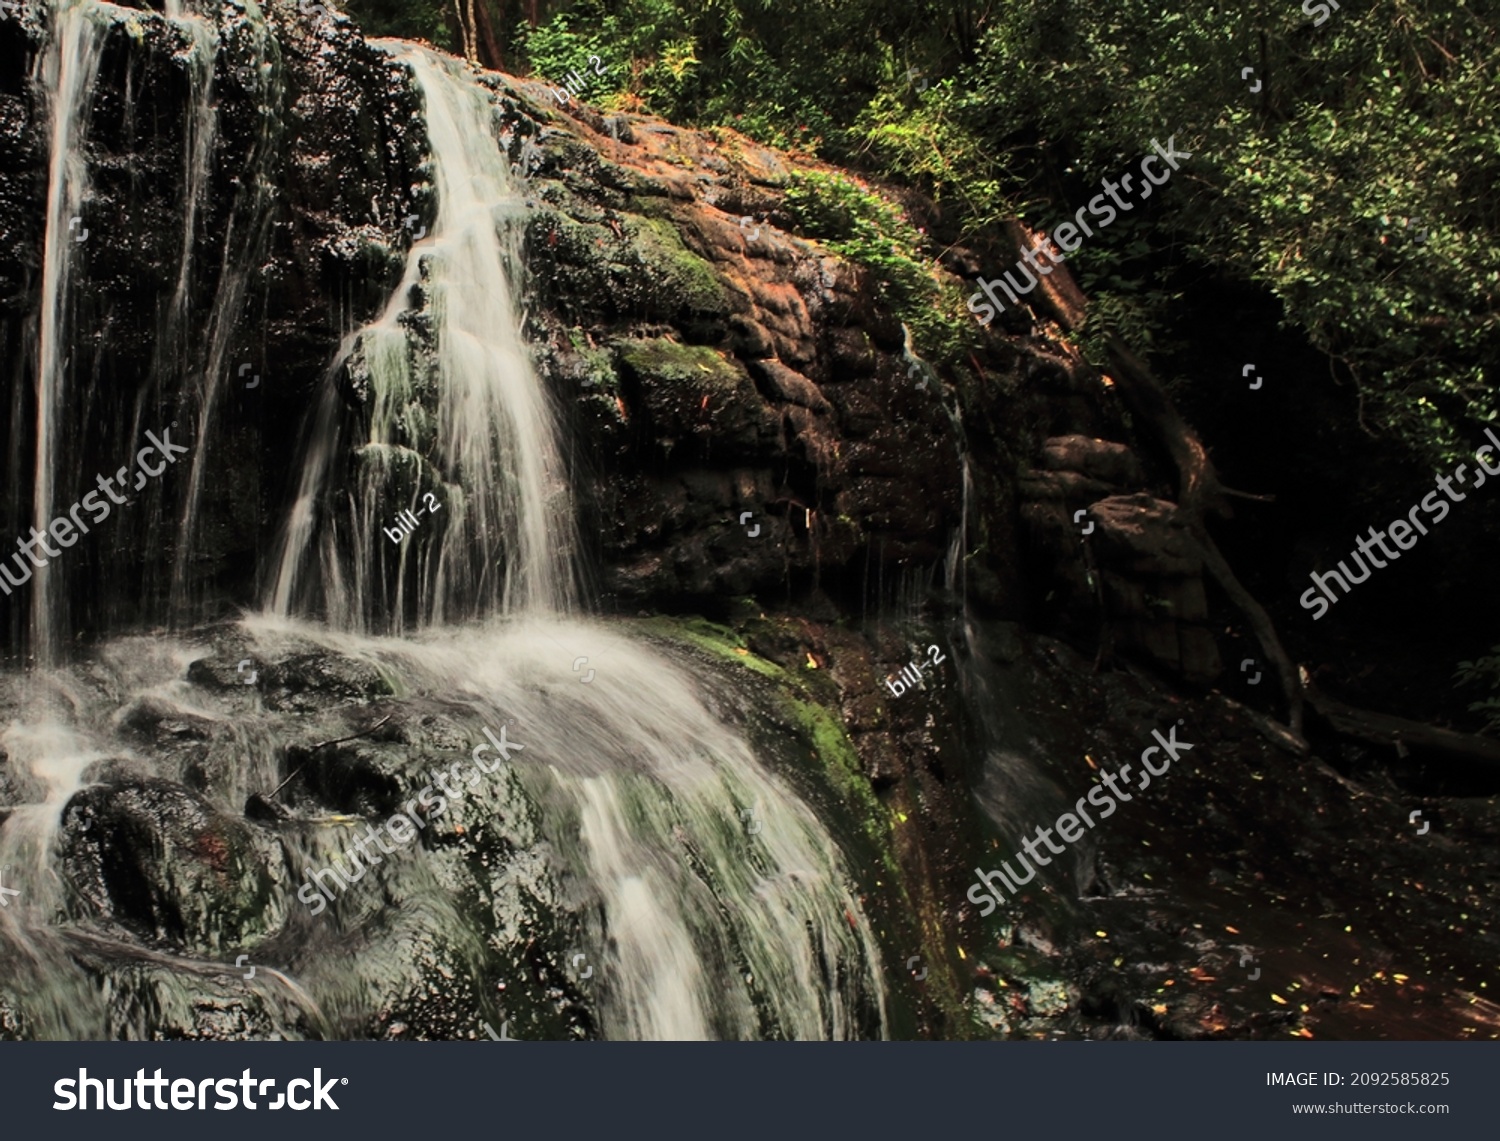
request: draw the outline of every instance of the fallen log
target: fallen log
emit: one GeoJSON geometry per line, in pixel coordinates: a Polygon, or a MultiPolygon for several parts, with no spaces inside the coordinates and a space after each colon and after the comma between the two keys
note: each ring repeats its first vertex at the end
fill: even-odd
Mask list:
{"type": "Polygon", "coordinates": [[[1306,671],[1301,669],[1301,681],[1307,704],[1338,733],[1376,744],[1392,747],[1404,756],[1407,748],[1437,752],[1470,761],[1486,767],[1500,767],[1500,741],[1475,735],[1462,733],[1391,715],[1360,709],[1338,701],[1318,691],[1306,671]]]}

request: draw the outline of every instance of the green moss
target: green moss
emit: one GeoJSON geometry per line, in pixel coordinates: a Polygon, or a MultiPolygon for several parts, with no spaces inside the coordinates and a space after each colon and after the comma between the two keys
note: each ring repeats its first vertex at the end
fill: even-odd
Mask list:
{"type": "Polygon", "coordinates": [[[743,638],[733,630],[702,618],[673,618],[658,617],[642,621],[639,625],[650,633],[687,644],[727,662],[732,662],[773,681],[785,681],[790,679],[781,668],[751,652],[745,645],[743,638]]]}
{"type": "Polygon", "coordinates": [[[614,393],[618,388],[618,376],[615,370],[613,356],[608,350],[584,347],[577,352],[581,362],[581,378],[592,392],[601,392],[614,393]]]}
{"type": "Polygon", "coordinates": [[[790,698],[789,704],[803,733],[809,738],[825,771],[841,792],[853,799],[874,802],[868,784],[864,779],[857,755],[842,723],[820,704],[790,698]]]}
{"type": "Polygon", "coordinates": [[[844,807],[858,812],[865,835],[879,850],[887,867],[894,877],[899,874],[888,850],[890,842],[890,814],[879,802],[865,776],[857,753],[842,721],[826,707],[814,701],[804,701],[788,695],[787,704],[797,726],[813,746],[813,759],[819,763],[822,773],[839,796],[844,807]]]}
{"type": "Polygon", "coordinates": [[[662,297],[670,302],[672,307],[700,313],[728,313],[728,305],[718,277],[710,263],[687,249],[683,244],[677,227],[667,219],[635,215],[628,217],[625,227],[630,242],[650,278],[658,285],[662,297]]]}
{"type": "Polygon", "coordinates": [[[836,795],[838,806],[857,817],[864,839],[874,846],[890,875],[899,883],[900,873],[890,852],[892,816],[874,794],[843,721],[825,702],[835,699],[836,688],[823,672],[801,677],[750,651],[738,632],[701,618],[673,618],[659,617],[642,621],[641,626],[659,636],[692,646],[774,682],[787,719],[807,746],[827,788],[836,795]]]}
{"type": "Polygon", "coordinates": [[[619,356],[645,381],[690,389],[696,391],[718,387],[737,393],[747,382],[743,373],[714,350],[703,346],[688,346],[664,338],[620,342],[619,356]]]}

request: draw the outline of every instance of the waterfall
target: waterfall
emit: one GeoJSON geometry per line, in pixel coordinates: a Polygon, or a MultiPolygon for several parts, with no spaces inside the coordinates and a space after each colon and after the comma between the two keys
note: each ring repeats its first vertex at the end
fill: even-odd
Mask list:
{"type": "Polygon", "coordinates": [[[570,559],[576,543],[555,414],[523,343],[510,281],[520,273],[519,239],[524,203],[494,136],[494,110],[485,89],[455,74],[457,63],[394,41],[384,47],[409,67],[424,99],[437,210],[432,232],[415,241],[401,282],[380,318],[348,338],[326,380],[309,460],[282,546],[271,602],[273,611],[312,610],[345,630],[434,624],[491,612],[567,611],[576,600],[570,559]],[[330,487],[335,458],[347,452],[336,378],[353,369],[369,379],[368,432],[353,449],[358,469],[352,487],[330,487]],[[430,411],[421,396],[435,388],[436,408],[430,411]],[[417,521],[408,534],[401,512],[417,521]]]}
{"type": "MultiPolygon", "coordinates": [[[[524,343],[517,299],[526,198],[497,139],[496,101],[456,63],[428,50],[390,41],[376,45],[407,69],[425,108],[430,232],[416,233],[401,279],[380,316],[342,338],[307,421],[299,486],[265,574],[265,613],[188,637],[130,636],[104,643],[89,661],[0,679],[0,866],[25,895],[0,914],[0,1016],[32,1038],[136,1038],[254,997],[258,1034],[335,1036],[366,1033],[390,998],[377,981],[412,944],[445,940],[475,976],[523,956],[543,930],[549,964],[588,963],[572,984],[597,1035],[617,1039],[860,1038],[888,1033],[882,952],[860,901],[862,888],[827,823],[808,805],[791,734],[783,758],[752,744],[747,725],[775,720],[728,667],[654,644],[632,626],[577,618],[576,533],[557,411],[524,343]],[[465,790],[471,830],[503,830],[507,847],[474,852],[463,830],[429,831],[314,918],[297,898],[296,879],[340,850],[369,809],[329,804],[325,787],[292,785],[295,807],[274,822],[246,823],[246,802],[294,780],[287,752],[340,733],[337,713],[309,710],[234,673],[228,686],[192,681],[192,669],[223,653],[253,661],[284,686],[304,659],[365,663],[390,685],[384,713],[413,724],[450,716],[459,736],[511,721],[525,747],[490,784],[465,790]],[[255,890],[201,907],[187,877],[206,852],[255,890]],[[177,805],[145,858],[130,847],[144,803],[177,805]],[[149,933],[181,911],[199,925],[170,953],[149,933]],[[221,977],[240,946],[266,966],[254,984],[221,977]],[[153,867],[110,868],[107,860],[167,860],[171,850],[189,853],[148,884],[153,867]],[[502,896],[519,900],[490,918],[476,902],[502,896]],[[452,884],[470,875],[463,906],[452,884]]],[[[213,80],[220,30],[171,0],[165,15],[189,42],[180,252],[155,301],[160,336],[151,373],[134,396],[134,430],[174,396],[194,415],[192,474],[174,525],[173,613],[191,612],[188,576],[205,473],[216,469],[231,337],[270,215],[265,163],[275,133],[268,117],[235,192],[214,297],[198,327],[191,320],[216,129],[213,80]]],[[[122,11],[85,0],[59,12],[55,42],[38,66],[53,113],[39,361],[34,517],[41,527],[56,513],[54,473],[67,470],[58,410],[88,380],[69,370],[69,224],[88,192],[82,151],[103,21],[122,11]]],[[[55,653],[58,591],[39,574],[31,628],[39,656],[55,653]]],[[[371,744],[405,783],[422,781],[419,747],[371,744]]],[[[266,72],[277,46],[259,22],[261,43],[249,74],[266,72]]]]}
{"type": "Polygon", "coordinates": [[[571,905],[591,920],[590,959],[600,965],[600,1019],[606,1036],[628,1038],[849,1037],[865,1030],[854,1009],[865,1001],[885,1016],[878,950],[826,827],[755,756],[742,735],[707,713],[699,686],[665,655],[601,626],[558,618],[573,603],[573,524],[554,411],[523,343],[511,282],[523,266],[516,246],[523,200],[496,140],[491,97],[450,62],[427,50],[389,43],[386,50],[409,67],[424,99],[437,210],[432,232],[415,242],[401,283],[380,318],[348,338],[327,378],[302,482],[283,543],[270,611],[284,617],[299,598],[314,598],[334,628],[365,632],[384,611],[399,634],[409,612],[431,628],[453,617],[460,601],[509,619],[433,641],[339,643],[394,662],[406,685],[427,692],[464,692],[535,729],[537,743],[516,768],[534,800],[546,806],[542,828],[578,893],[571,905]],[[368,378],[371,403],[352,488],[329,487],[341,443],[335,377],[354,368],[368,378]],[[583,656],[604,675],[587,684],[567,666],[583,656]],[[414,513],[436,502],[441,509],[408,516],[397,542],[389,529],[399,510],[414,513]],[[427,415],[416,394],[436,385],[436,416],[427,415]],[[498,548],[506,558],[502,586],[488,563],[498,548]],[[757,814],[753,845],[738,812],[757,814]],[[300,577],[318,572],[324,581],[303,592],[300,577]]]}
{"type": "Polygon", "coordinates": [[[136,488],[130,508],[110,525],[116,544],[89,543],[87,554],[21,564],[30,598],[14,600],[26,612],[22,636],[37,663],[57,664],[65,642],[82,626],[106,630],[113,620],[157,617],[168,603],[174,619],[197,617],[187,571],[199,545],[204,480],[219,456],[206,443],[233,433],[221,410],[232,343],[243,322],[248,287],[263,259],[271,218],[268,167],[276,159],[275,41],[254,4],[233,18],[238,81],[262,94],[262,121],[248,139],[243,162],[219,152],[215,84],[221,34],[216,15],[196,14],[181,0],[168,0],[165,13],[122,7],[96,0],[60,0],[49,14],[46,37],[31,72],[48,114],[48,164],[35,339],[25,363],[35,370],[34,391],[14,405],[13,439],[32,461],[30,475],[11,488],[10,514],[19,523],[26,517],[39,533],[93,488],[95,467],[81,460],[97,455],[106,474],[140,447],[144,431],[161,431],[179,417],[176,439],[191,441],[187,480],[136,488]],[[104,94],[103,138],[90,138],[99,68],[108,45],[111,60],[140,42],[165,43],[187,92],[179,124],[180,180],[150,188],[176,216],[176,225],[124,239],[159,251],[165,287],[158,296],[110,297],[116,282],[94,279],[91,264],[122,238],[116,220],[96,202],[112,202],[120,169],[131,170],[138,155],[118,148],[120,125],[149,133],[165,126],[150,92],[130,85],[104,94]],[[215,176],[233,168],[232,201],[213,206],[215,176]],[[117,359],[133,359],[139,335],[150,359],[111,375],[117,359]],[[90,163],[107,167],[96,196],[90,163]]]}

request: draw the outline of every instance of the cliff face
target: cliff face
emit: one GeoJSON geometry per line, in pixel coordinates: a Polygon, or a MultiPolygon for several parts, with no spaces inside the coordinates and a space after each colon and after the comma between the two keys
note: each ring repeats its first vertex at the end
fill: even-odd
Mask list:
{"type": "MultiPolygon", "coordinates": [[[[722,613],[730,597],[799,598],[821,592],[851,614],[936,582],[963,512],[965,462],[970,480],[963,582],[970,600],[990,613],[1018,617],[1038,599],[1025,585],[1061,575],[1063,606],[1095,621],[1087,561],[1072,514],[1107,494],[1144,490],[1145,476],[1129,458],[1101,476],[1086,447],[1047,446],[1048,436],[1128,435],[1101,383],[1049,325],[1021,324],[1009,340],[990,339],[938,379],[908,355],[907,335],[869,272],[798,234],[785,192],[794,173],[826,170],[723,131],[701,134],[635,115],[603,118],[575,102],[561,108],[543,85],[493,76],[496,136],[528,176],[524,251],[531,282],[530,334],[553,396],[571,418],[572,478],[604,608],[722,613]],[[1024,551],[1042,560],[1023,576],[1024,551]]],[[[353,24],[273,3],[264,22],[229,4],[215,22],[141,12],[98,25],[97,77],[76,118],[88,169],[56,320],[74,383],[49,411],[59,435],[50,459],[67,470],[52,498],[65,508],[134,451],[141,432],[175,420],[193,448],[191,487],[147,487],[147,508],[112,523],[112,548],[74,552],[60,567],[59,626],[70,633],[214,616],[263,594],[276,537],[295,493],[311,411],[343,337],[385,306],[413,241],[434,219],[420,100],[402,66],[365,42],[353,24]]],[[[37,60],[49,26],[35,16],[0,19],[4,164],[0,172],[0,321],[11,399],[0,412],[11,447],[4,526],[21,534],[32,512],[50,153],[47,77],[37,60]]],[[[1170,522],[1148,510],[1099,548],[1121,641],[1201,680],[1218,668],[1212,646],[1180,625],[1203,620],[1197,568],[1170,556],[1170,522]]],[[[335,378],[357,417],[369,415],[369,394],[356,375],[335,378]]],[[[4,598],[11,651],[24,651],[25,607],[4,598]]]]}
{"type": "Polygon", "coordinates": [[[961,508],[961,442],[935,384],[919,391],[909,376],[903,329],[872,300],[872,283],[855,267],[776,226],[788,224],[781,198],[794,164],[733,135],[723,141],[653,122],[631,122],[616,142],[598,117],[579,110],[574,118],[552,113],[540,137],[548,157],[534,181],[541,204],[528,227],[550,375],[577,400],[581,436],[589,442],[586,518],[598,520],[605,592],[625,606],[720,609],[726,597],[798,595],[822,583],[857,605],[847,582],[940,563],[961,508]],[[594,150],[580,169],[567,158],[581,140],[594,150]]]}
{"type": "MultiPolygon", "coordinates": [[[[82,632],[191,616],[253,597],[259,554],[269,548],[296,480],[299,430],[319,381],[350,322],[379,309],[397,279],[424,148],[418,102],[406,76],[343,21],[298,22],[291,4],[273,10],[270,25],[236,5],[225,5],[216,20],[92,8],[85,23],[95,48],[64,53],[70,68],[92,63],[95,74],[70,114],[83,169],[77,225],[61,234],[66,276],[53,325],[66,349],[67,384],[49,407],[58,433],[50,460],[61,471],[54,501],[65,507],[136,452],[142,432],[174,422],[192,447],[194,501],[180,485],[147,489],[144,509],[118,513],[108,549],[77,550],[60,566],[64,630],[82,632]]],[[[21,531],[32,510],[47,265],[52,108],[66,82],[43,47],[60,29],[31,8],[0,20],[5,148],[0,178],[0,279],[9,394],[4,417],[11,458],[5,508],[5,533],[21,531]]],[[[7,613],[10,646],[20,650],[26,609],[12,601],[7,613]]]]}

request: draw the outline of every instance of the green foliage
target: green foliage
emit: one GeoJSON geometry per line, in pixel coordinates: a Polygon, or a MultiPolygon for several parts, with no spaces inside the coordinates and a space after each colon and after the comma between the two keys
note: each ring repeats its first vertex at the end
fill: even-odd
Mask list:
{"type": "Polygon", "coordinates": [[[1096,232],[1095,239],[1068,256],[1070,267],[1080,287],[1090,299],[1081,341],[1086,355],[1095,362],[1107,361],[1106,348],[1110,335],[1119,335],[1127,344],[1148,352],[1170,352],[1177,344],[1163,335],[1170,327],[1173,306],[1182,296],[1159,286],[1151,264],[1152,245],[1148,222],[1128,215],[1117,219],[1110,229],[1096,232]]]}
{"type": "Polygon", "coordinates": [[[453,16],[451,7],[440,0],[336,0],[335,6],[351,15],[366,34],[373,37],[394,37],[425,40],[449,50],[455,50],[457,45],[452,26],[453,16]]]}
{"type": "Polygon", "coordinates": [[[878,93],[862,111],[859,121],[865,143],[880,158],[885,169],[929,191],[937,202],[957,204],[963,228],[969,236],[978,236],[1026,210],[1024,181],[1002,163],[1003,155],[988,138],[964,123],[965,111],[972,97],[952,81],[944,81],[913,99],[907,93],[890,90],[878,93]]]}
{"type": "Polygon", "coordinates": [[[544,24],[524,29],[520,39],[521,48],[533,74],[556,86],[566,87],[571,72],[584,79],[586,86],[574,88],[584,100],[594,104],[607,103],[607,96],[621,89],[629,74],[628,62],[612,47],[618,37],[614,19],[589,20],[586,13],[563,13],[544,24]],[[598,65],[590,62],[590,57],[598,57],[598,65]]]}
{"type": "MultiPolygon", "coordinates": [[[[794,27],[795,15],[757,0],[711,0],[701,5],[668,0],[583,0],[533,29],[523,29],[517,41],[525,64],[537,75],[560,76],[594,53],[613,67],[617,61],[620,103],[685,123],[700,125],[731,125],[772,145],[816,147],[820,135],[834,129],[833,119],[803,69],[814,62],[826,69],[827,59],[810,27],[794,27]],[[787,59],[788,47],[802,53],[802,60],[787,59]]],[[[829,14],[819,5],[793,1],[808,19],[827,25],[829,14]]]]}
{"type": "Polygon", "coordinates": [[[1139,274],[1165,258],[1188,258],[1261,285],[1282,302],[1286,320],[1341,366],[1360,393],[1365,421],[1438,458],[1458,450],[1474,422],[1494,421],[1499,411],[1492,364],[1500,354],[1500,246],[1493,188],[1500,170],[1500,90],[1493,81],[1497,31],[1461,2],[1409,0],[1363,10],[1347,4],[1316,28],[1297,5],[1276,0],[1165,11],[1153,0],[1032,0],[998,12],[965,79],[975,94],[966,126],[1006,147],[1033,185],[1063,185],[1076,194],[1128,170],[1158,137],[1194,153],[1154,205],[1146,258],[1120,257],[1122,236],[1111,228],[1080,252],[1081,275],[1111,322],[1136,320],[1138,344],[1164,310],[1139,274]],[[1254,96],[1239,71],[1252,65],[1264,89],[1254,96]],[[1100,258],[1117,263],[1101,274],[1100,258]]]}
{"type": "Polygon", "coordinates": [[[927,238],[910,223],[898,206],[842,174],[800,171],[792,173],[784,201],[799,232],[816,239],[831,251],[871,271],[879,295],[909,325],[922,355],[932,360],[950,362],[960,357],[971,321],[953,317],[955,296],[943,297],[926,252],[927,238]]]}
{"type": "Polygon", "coordinates": [[[1500,645],[1492,648],[1492,656],[1480,658],[1476,661],[1459,661],[1455,676],[1460,685],[1478,684],[1483,685],[1494,691],[1492,695],[1469,705],[1469,711],[1485,714],[1488,719],[1482,732],[1494,732],[1500,729],[1500,645]]]}
{"type": "Polygon", "coordinates": [[[828,249],[871,270],[878,282],[882,297],[900,306],[927,297],[933,280],[923,266],[920,251],[924,240],[895,205],[859,186],[854,180],[839,173],[799,172],[792,174],[784,202],[802,233],[819,238],[828,249]]]}

